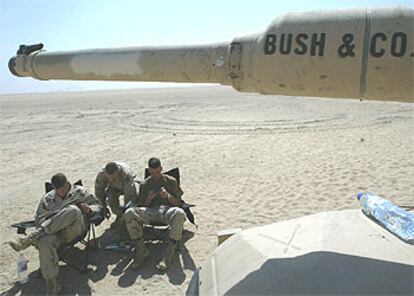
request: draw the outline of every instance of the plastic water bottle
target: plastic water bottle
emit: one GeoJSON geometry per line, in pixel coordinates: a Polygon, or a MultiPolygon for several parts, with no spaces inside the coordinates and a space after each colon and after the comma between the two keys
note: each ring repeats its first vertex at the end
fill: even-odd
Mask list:
{"type": "Polygon", "coordinates": [[[28,261],[23,254],[24,253],[20,253],[18,259],[17,263],[18,279],[21,284],[27,283],[29,279],[28,276],[28,261]]]}
{"type": "Polygon", "coordinates": [[[373,193],[369,192],[364,193],[360,192],[357,197],[364,213],[369,216],[371,216],[390,231],[405,241],[411,244],[414,244],[414,213],[409,212],[395,205],[391,202],[373,193]]]}

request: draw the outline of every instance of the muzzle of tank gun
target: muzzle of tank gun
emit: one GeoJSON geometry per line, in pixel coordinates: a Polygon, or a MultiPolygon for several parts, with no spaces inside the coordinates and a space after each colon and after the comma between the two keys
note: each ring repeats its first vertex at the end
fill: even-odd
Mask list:
{"type": "MultiPolygon", "coordinates": [[[[27,45],[20,45],[19,48],[16,53],[16,56],[13,56],[9,61],[8,65],[10,72],[14,75],[18,77],[24,77],[28,75],[20,75],[17,69],[17,58],[21,58],[25,60],[27,59],[26,57],[33,53],[41,50],[45,46],[41,43],[37,43],[39,44],[27,45]]],[[[27,67],[23,66],[23,70],[27,67]]]]}
{"type": "Polygon", "coordinates": [[[15,71],[15,67],[16,57],[12,57],[12,59],[11,57],[8,63],[9,71],[15,76],[20,77],[24,77],[20,75],[15,71]]]}

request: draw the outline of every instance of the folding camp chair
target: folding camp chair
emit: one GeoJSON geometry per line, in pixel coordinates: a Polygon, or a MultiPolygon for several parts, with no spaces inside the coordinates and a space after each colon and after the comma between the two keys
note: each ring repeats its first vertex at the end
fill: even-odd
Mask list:
{"type": "MultiPolygon", "coordinates": [[[[87,272],[88,261],[89,257],[89,248],[97,248],[96,241],[95,226],[98,226],[104,219],[103,213],[101,213],[88,218],[88,229],[84,233],[80,235],[70,242],[62,244],[57,250],[59,258],[59,260],[83,273],[87,272]],[[84,258],[82,266],[80,267],[70,262],[65,256],[70,249],[78,242],[85,246],[84,253],[84,258]]],[[[17,228],[17,233],[26,235],[26,229],[36,227],[35,220],[30,220],[17,223],[11,225],[11,227],[17,228]]],[[[46,193],[53,190],[53,185],[47,181],[45,184],[45,191],[46,193]]],[[[83,186],[82,182],[83,181],[79,180],[72,185],[83,186]]]]}
{"type": "MultiPolygon", "coordinates": [[[[170,229],[169,225],[159,225],[145,224],[144,227],[144,231],[146,230],[154,236],[161,241],[165,242],[166,241],[165,237],[165,233],[170,229]]],[[[195,222],[194,216],[191,211],[191,207],[196,206],[191,204],[187,204],[183,199],[182,201],[182,205],[180,206],[185,212],[188,220],[197,227],[198,227],[195,222]]],[[[163,173],[165,174],[174,177],[177,181],[179,185],[180,183],[180,172],[178,167],[163,173]]],[[[149,171],[149,170],[150,169],[146,168],[144,174],[144,179],[145,179],[150,176],[149,171]]]]}

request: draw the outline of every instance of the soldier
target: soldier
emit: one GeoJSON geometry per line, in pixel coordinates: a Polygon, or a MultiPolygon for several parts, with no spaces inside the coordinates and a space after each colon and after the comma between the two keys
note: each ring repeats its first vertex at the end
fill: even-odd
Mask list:
{"type": "Polygon", "coordinates": [[[141,266],[146,258],[150,254],[144,245],[143,236],[143,224],[163,224],[170,225],[169,240],[165,255],[163,259],[156,267],[161,271],[165,271],[170,263],[177,246],[177,242],[181,240],[183,227],[186,217],[185,212],[180,207],[182,203],[181,198],[183,192],[175,178],[161,173],[162,169],[160,160],[156,158],[151,158],[148,163],[150,176],[144,180],[140,186],[138,198],[133,202],[133,206],[127,209],[124,215],[126,226],[131,239],[135,241],[136,251],[134,261],[131,267],[136,269],[141,266]]]}
{"type": "Polygon", "coordinates": [[[86,234],[88,227],[88,218],[97,215],[102,214],[102,208],[98,201],[92,194],[88,193],[84,187],[71,185],[63,173],[54,174],[51,180],[54,190],[47,193],[42,197],[37,210],[35,218],[37,229],[26,237],[13,240],[8,242],[11,247],[18,252],[34,245],[38,248],[41,273],[46,281],[48,295],[55,295],[60,291],[60,286],[57,281],[58,269],[58,256],[57,249],[63,244],[75,241],[86,234]]]}
{"type": "Polygon", "coordinates": [[[102,204],[104,206],[105,216],[109,217],[109,211],[107,206],[107,202],[113,214],[117,216],[115,221],[110,227],[121,227],[122,209],[120,205],[119,197],[124,194],[124,206],[131,200],[135,199],[137,195],[137,188],[134,173],[126,163],[118,162],[109,162],[98,174],[95,181],[95,194],[102,204]]]}

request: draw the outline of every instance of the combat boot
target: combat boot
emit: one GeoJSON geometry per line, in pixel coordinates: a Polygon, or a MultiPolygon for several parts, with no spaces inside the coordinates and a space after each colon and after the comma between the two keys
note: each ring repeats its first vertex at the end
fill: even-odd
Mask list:
{"type": "Polygon", "coordinates": [[[46,284],[47,288],[46,295],[58,295],[59,292],[61,288],[57,280],[57,278],[53,278],[49,279],[46,279],[46,284]]]}
{"type": "Polygon", "coordinates": [[[43,229],[39,228],[25,237],[14,239],[10,241],[8,241],[8,243],[15,251],[19,251],[23,250],[27,248],[37,241],[44,233],[43,229]]]}
{"type": "Polygon", "coordinates": [[[149,253],[148,249],[145,247],[143,238],[135,241],[135,254],[134,261],[131,266],[133,270],[134,269],[138,269],[144,262],[147,257],[148,257],[149,253]]]}
{"type": "Polygon", "coordinates": [[[177,241],[170,239],[168,243],[164,258],[163,259],[157,266],[157,269],[160,271],[165,271],[169,266],[173,258],[175,252],[177,248],[177,241]]]}

